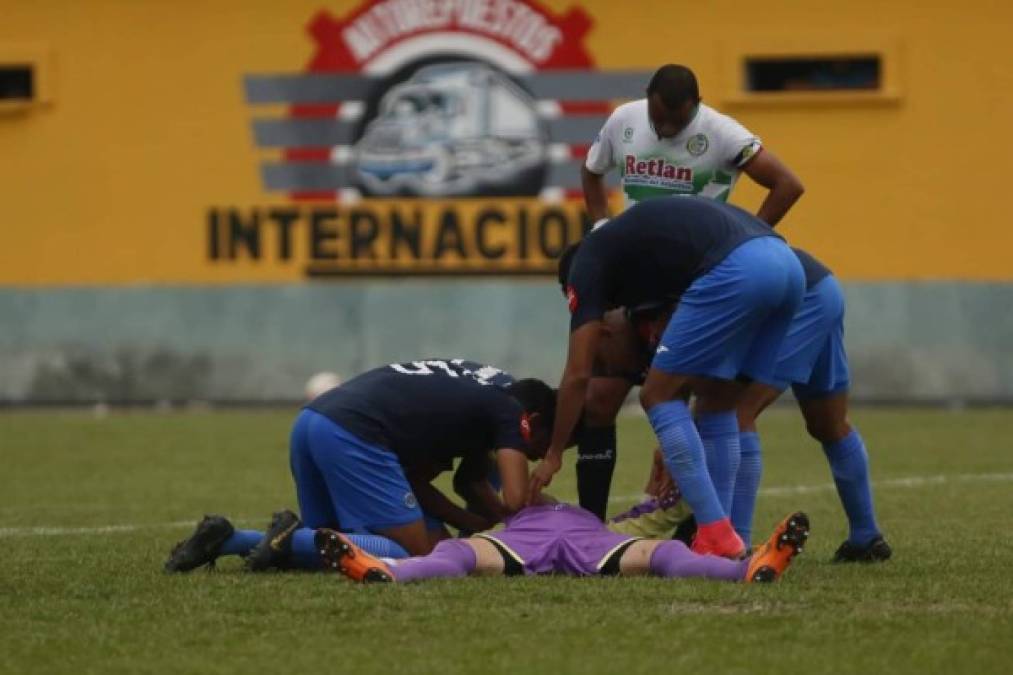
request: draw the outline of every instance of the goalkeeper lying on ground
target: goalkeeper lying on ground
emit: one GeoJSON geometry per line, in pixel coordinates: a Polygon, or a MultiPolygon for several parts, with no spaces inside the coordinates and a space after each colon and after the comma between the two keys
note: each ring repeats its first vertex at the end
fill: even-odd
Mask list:
{"type": "Polygon", "coordinates": [[[794,556],[801,552],[809,532],[808,516],[800,512],[790,515],[779,524],[766,543],[746,559],[735,561],[721,557],[694,553],[682,541],[670,539],[648,539],[612,531],[592,513],[574,505],[550,504],[528,507],[508,519],[504,529],[467,538],[441,541],[429,555],[398,560],[377,558],[361,550],[342,533],[326,529],[317,530],[315,541],[325,567],[338,571],[352,580],[362,582],[403,582],[474,575],[562,574],[572,576],[652,575],[669,578],[708,578],[728,581],[773,582],[786,570],[794,556]]]}

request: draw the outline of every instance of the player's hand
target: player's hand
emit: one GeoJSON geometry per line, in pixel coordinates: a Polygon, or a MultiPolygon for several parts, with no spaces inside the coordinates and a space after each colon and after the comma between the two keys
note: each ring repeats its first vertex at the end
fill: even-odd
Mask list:
{"type": "Polygon", "coordinates": [[[550,450],[534,469],[529,482],[529,505],[536,504],[543,488],[550,484],[554,475],[560,470],[562,463],[560,453],[554,452],[550,450]]]}
{"type": "Polygon", "coordinates": [[[660,498],[673,490],[675,486],[672,478],[665,467],[663,457],[659,449],[655,449],[650,477],[644,492],[651,497],[660,498]]]}

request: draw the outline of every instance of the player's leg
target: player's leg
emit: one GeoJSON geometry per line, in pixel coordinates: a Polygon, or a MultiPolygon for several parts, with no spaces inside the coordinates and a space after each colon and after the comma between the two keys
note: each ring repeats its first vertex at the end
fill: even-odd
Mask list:
{"type": "Polygon", "coordinates": [[[801,399],[798,403],[806,422],[807,429],[812,437],[820,442],[829,463],[834,481],[849,524],[849,536],[836,552],[834,560],[838,562],[870,562],[888,560],[893,552],[882,535],[876,518],[870,478],[868,454],[861,433],[847,422],[847,392],[825,398],[801,399]]]}
{"type": "Polygon", "coordinates": [[[868,454],[861,434],[848,422],[848,389],[851,381],[844,344],[844,296],[838,282],[831,275],[816,285],[823,297],[823,304],[832,322],[806,383],[794,385],[793,389],[810,435],[821,444],[829,463],[839,496],[849,521],[849,537],[836,552],[835,561],[875,561],[888,559],[893,553],[882,536],[876,520],[869,474],[868,454]]]}
{"type": "MultiPolygon", "coordinates": [[[[264,534],[256,530],[236,530],[228,520],[221,516],[206,516],[198,525],[189,537],[176,545],[165,564],[166,571],[185,571],[212,563],[219,557],[225,555],[247,556],[264,539],[264,534]]],[[[308,455],[308,431],[310,418],[304,411],[295,420],[290,435],[290,461],[302,509],[323,522],[337,523],[330,505],[330,498],[322,479],[308,455]]]]}
{"type": "Polygon", "coordinates": [[[800,301],[804,283],[801,267],[791,250],[775,238],[759,238],[742,244],[707,274],[695,281],[683,296],[665,332],[640,396],[666,456],[666,464],[693,510],[699,527],[693,550],[737,556],[744,548],[728,517],[741,453],[735,408],[744,386],[735,381],[745,367],[765,356],[772,371],[778,347],[800,301]],[[690,387],[697,395],[697,433],[685,404],[671,399],[690,387]],[[766,344],[775,334],[773,323],[783,323],[774,345],[766,344]],[[706,465],[699,464],[697,457],[706,457],[706,465]]]}
{"type": "Polygon", "coordinates": [[[809,519],[804,513],[798,512],[788,517],[779,524],[764,546],[750,557],[739,561],[733,561],[722,557],[695,553],[678,540],[645,540],[637,541],[627,548],[620,561],[620,570],[623,575],[653,575],[668,578],[706,578],[731,581],[773,581],[780,577],[790,564],[791,560],[802,551],[809,534],[809,519]]]}
{"type": "Polygon", "coordinates": [[[688,392],[694,378],[690,376],[670,374],[652,366],[641,390],[641,401],[660,444],[666,467],[678,485],[683,497],[693,510],[698,521],[708,527],[708,545],[713,544],[730,557],[738,557],[744,548],[734,531],[719,499],[707,467],[704,446],[684,397],[688,392]]]}
{"type": "Polygon", "coordinates": [[[620,561],[620,573],[625,576],[651,575],[669,578],[705,578],[730,581],[741,581],[745,578],[750,560],[730,560],[721,556],[697,554],[690,550],[683,542],[675,540],[642,540],[634,543],[625,551],[620,561]]]}
{"type": "Polygon", "coordinates": [[[324,478],[341,529],[353,532],[371,532],[391,539],[412,555],[424,555],[433,549],[423,516],[396,455],[387,449],[365,442],[322,415],[311,412],[309,451],[314,463],[324,478]]]}
{"type": "Polygon", "coordinates": [[[357,546],[344,534],[324,529],[317,532],[315,541],[325,568],[338,571],[350,579],[360,582],[397,582],[402,583],[437,578],[454,578],[472,575],[494,575],[503,574],[505,567],[504,558],[491,542],[479,538],[443,540],[430,554],[399,560],[381,559],[366,552],[357,546]]]}
{"type": "Polygon", "coordinates": [[[739,426],[740,462],[735,481],[730,515],[733,526],[747,547],[751,546],[752,523],[757,495],[762,475],[762,462],[761,443],[756,424],[758,416],[780,396],[780,390],[754,381],[746,390],[736,407],[739,426]]]}
{"type": "Polygon", "coordinates": [[[631,384],[627,379],[610,377],[596,377],[591,379],[585,403],[585,424],[578,439],[578,457],[576,465],[578,494],[581,507],[596,514],[601,519],[605,518],[611,483],[617,459],[616,417],[631,388],[631,384]]]}

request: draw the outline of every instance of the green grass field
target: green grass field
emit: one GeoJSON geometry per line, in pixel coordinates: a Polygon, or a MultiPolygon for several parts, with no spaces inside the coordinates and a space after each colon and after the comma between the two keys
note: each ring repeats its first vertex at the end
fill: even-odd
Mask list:
{"type": "MultiPolygon", "coordinates": [[[[761,532],[790,510],[805,509],[812,516],[812,537],[805,553],[781,583],[767,587],[650,579],[470,579],[397,587],[358,587],[331,576],[307,573],[248,575],[230,558],[214,574],[164,575],[160,566],[170,546],[206,511],[230,515],[242,526],[262,526],[274,509],[296,506],[287,467],[288,412],[129,413],[98,419],[84,413],[0,413],[0,670],[4,673],[274,672],[589,673],[705,672],[896,673],[1009,673],[1013,665],[1013,450],[1009,438],[1013,410],[955,412],[858,409],[853,415],[870,447],[880,521],[895,551],[894,561],[878,566],[833,566],[827,561],[845,534],[845,523],[820,449],[806,438],[793,409],[772,410],[763,424],[766,468],[756,524],[761,532]]],[[[623,420],[614,509],[626,508],[643,485],[651,443],[650,430],[642,419],[623,420]]],[[[564,499],[575,495],[572,469],[566,468],[550,491],[564,499]]]]}

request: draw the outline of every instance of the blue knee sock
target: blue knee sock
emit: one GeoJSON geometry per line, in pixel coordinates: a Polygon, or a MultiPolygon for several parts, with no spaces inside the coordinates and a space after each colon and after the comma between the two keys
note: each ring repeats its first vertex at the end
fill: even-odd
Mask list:
{"type": "Polygon", "coordinates": [[[707,467],[720,502],[725,514],[730,516],[733,497],[740,460],[739,428],[735,411],[718,412],[698,415],[696,423],[704,449],[707,467]]]}
{"type": "MultiPolygon", "coordinates": [[[[294,566],[303,569],[317,569],[321,568],[319,556],[314,539],[316,530],[308,528],[300,528],[293,533],[292,546],[292,562],[294,566]]],[[[395,541],[378,535],[345,533],[345,537],[368,553],[380,557],[400,559],[409,557],[408,553],[395,541]]]]}
{"type": "MultiPolygon", "coordinates": [[[[300,528],[293,533],[292,546],[292,562],[294,566],[303,569],[320,569],[319,559],[314,540],[315,530],[310,528],[300,528]]],[[[409,557],[408,553],[397,543],[385,537],[369,534],[347,534],[346,536],[354,543],[367,552],[376,556],[399,559],[409,557]]],[[[253,530],[237,530],[222,546],[218,555],[235,555],[246,556],[264,537],[264,532],[253,530]]]]}
{"type": "Polygon", "coordinates": [[[347,538],[365,551],[375,556],[396,559],[401,559],[410,557],[407,551],[399,544],[393,540],[379,535],[369,534],[347,534],[347,538]]]}
{"type": "Polygon", "coordinates": [[[849,542],[863,547],[880,534],[875,518],[869,475],[868,456],[864,443],[856,428],[849,435],[837,442],[822,445],[829,462],[838,493],[849,521],[849,542]]]}
{"type": "Polygon", "coordinates": [[[698,523],[704,526],[724,519],[726,515],[719,500],[707,468],[702,441],[684,401],[670,401],[653,406],[648,412],[648,417],[661,446],[666,466],[679,487],[683,496],[694,511],[698,523]]]}
{"type": "Polygon", "coordinates": [[[236,530],[232,536],[224,542],[219,552],[219,555],[236,555],[245,556],[263,539],[264,533],[260,531],[252,530],[236,530]]]}
{"type": "Polygon", "coordinates": [[[739,436],[741,452],[741,457],[736,479],[730,516],[733,526],[748,548],[751,544],[751,530],[757,494],[761,479],[762,471],[761,442],[757,432],[742,432],[739,436]]]}

